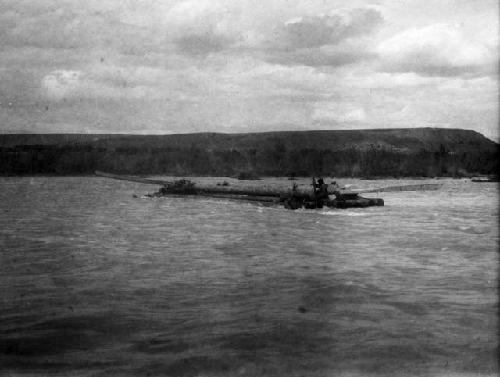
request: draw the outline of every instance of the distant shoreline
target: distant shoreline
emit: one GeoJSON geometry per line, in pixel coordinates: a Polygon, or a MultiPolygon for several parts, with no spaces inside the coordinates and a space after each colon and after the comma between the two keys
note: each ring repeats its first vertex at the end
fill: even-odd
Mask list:
{"type": "MultiPolygon", "coordinates": [[[[488,178],[488,176],[482,175],[475,175],[458,177],[446,176],[429,177],[419,176],[404,176],[398,177],[394,176],[372,177],[345,177],[337,176],[333,177],[326,175],[321,176],[317,174],[316,178],[321,177],[331,179],[344,179],[375,180],[428,180],[432,179],[437,180],[450,179],[459,180],[479,178],[488,178]]],[[[0,178],[35,178],[39,177],[56,178],[104,178],[93,174],[19,174],[15,175],[0,175],[0,178]]],[[[140,177],[169,177],[181,179],[184,178],[224,178],[237,179],[237,177],[220,175],[221,176],[209,175],[182,175],[160,174],[131,174],[140,177]]],[[[239,181],[256,181],[263,180],[267,178],[281,178],[289,180],[291,182],[302,179],[310,179],[314,176],[296,176],[295,179],[291,179],[287,176],[274,176],[262,176],[258,179],[244,179],[239,181]]]]}
{"type": "Polygon", "coordinates": [[[95,170],[133,175],[212,176],[237,176],[247,179],[258,177],[305,177],[314,176],[356,177],[369,179],[450,177],[461,178],[494,175],[498,170],[499,145],[476,132],[468,130],[429,128],[404,129],[280,132],[241,134],[222,134],[210,133],[166,135],[69,135],[63,134],[41,135],[0,135],[0,176],[91,176],[95,170]]]}

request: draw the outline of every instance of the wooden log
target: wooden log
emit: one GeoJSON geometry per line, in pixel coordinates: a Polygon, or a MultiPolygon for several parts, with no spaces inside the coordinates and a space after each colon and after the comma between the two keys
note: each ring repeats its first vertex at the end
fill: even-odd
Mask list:
{"type": "Polygon", "coordinates": [[[355,190],[356,192],[361,193],[389,192],[404,191],[430,191],[437,190],[442,187],[442,184],[427,183],[425,184],[416,184],[410,185],[392,186],[379,188],[360,190],[355,190]]]}
{"type": "MultiPolygon", "coordinates": [[[[287,190],[281,190],[270,187],[256,187],[236,188],[228,186],[205,186],[197,184],[194,187],[197,194],[202,195],[216,194],[247,195],[257,197],[273,197],[277,198],[291,194],[291,189],[287,190]]],[[[175,181],[171,181],[158,179],[153,179],[135,176],[114,174],[100,171],[95,171],[95,175],[108,178],[149,184],[156,184],[165,186],[167,191],[169,191],[169,187],[175,186],[175,181]]],[[[312,188],[309,193],[307,190],[302,189],[297,191],[297,195],[310,195],[312,192],[312,188]]],[[[172,194],[180,194],[182,190],[182,186],[179,190],[172,190],[172,194]]]]}
{"type": "Polygon", "coordinates": [[[260,197],[274,197],[278,198],[282,196],[286,196],[291,194],[291,190],[281,190],[269,187],[247,187],[243,188],[225,187],[207,187],[195,185],[197,192],[207,194],[221,194],[242,195],[246,195],[260,197]]]}
{"type": "Polygon", "coordinates": [[[213,198],[228,199],[233,200],[254,201],[268,203],[277,203],[279,202],[279,198],[274,197],[258,196],[244,195],[226,194],[206,193],[208,194],[202,193],[201,194],[197,194],[195,195],[213,198]]]}
{"type": "Polygon", "coordinates": [[[112,179],[129,181],[142,183],[149,184],[168,185],[174,183],[171,181],[153,179],[135,176],[125,175],[114,174],[100,171],[95,171],[94,174],[101,177],[111,178],[112,179]]]}
{"type": "MultiPolygon", "coordinates": [[[[281,189],[263,186],[259,187],[253,187],[237,188],[229,186],[205,186],[197,184],[184,194],[194,194],[211,196],[216,195],[246,195],[254,197],[268,197],[281,198],[294,196],[309,200],[314,197],[312,187],[304,186],[297,186],[293,189],[281,189]]],[[[328,185],[328,194],[338,196],[355,196],[356,194],[381,192],[404,191],[415,191],[436,190],[440,188],[443,184],[426,183],[428,184],[420,184],[393,186],[369,189],[353,190],[340,189],[332,185],[328,185]]],[[[177,194],[183,194],[183,185],[177,186],[175,184],[182,181],[170,181],[158,179],[153,179],[135,176],[114,174],[98,171],[94,172],[98,176],[120,180],[130,181],[148,184],[157,184],[163,186],[162,190],[166,193],[177,194]]]]}

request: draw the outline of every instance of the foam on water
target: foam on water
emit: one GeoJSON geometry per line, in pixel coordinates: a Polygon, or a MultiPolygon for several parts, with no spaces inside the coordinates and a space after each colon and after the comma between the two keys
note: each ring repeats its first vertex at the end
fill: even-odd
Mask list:
{"type": "Polygon", "coordinates": [[[371,213],[365,212],[361,212],[345,210],[334,210],[328,209],[330,210],[325,210],[318,212],[322,215],[327,216],[339,216],[356,217],[360,217],[369,215],[371,213]]]}

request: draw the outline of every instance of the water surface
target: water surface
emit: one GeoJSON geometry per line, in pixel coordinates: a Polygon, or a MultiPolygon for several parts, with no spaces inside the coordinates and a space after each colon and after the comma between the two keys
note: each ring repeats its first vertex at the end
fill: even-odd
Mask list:
{"type": "MultiPolygon", "coordinates": [[[[497,375],[497,281],[498,209],[497,186],[493,183],[476,184],[463,180],[439,180],[444,185],[440,191],[382,193],[386,206],[363,209],[291,211],[249,203],[207,198],[172,198],[146,199],[132,197],[154,190],[153,186],[96,178],[36,178],[0,178],[0,374],[18,376],[337,376],[444,376],[453,375],[478,376],[497,375]]],[[[356,187],[368,187],[415,183],[410,181],[367,181],[351,180],[343,182],[356,187]]]]}

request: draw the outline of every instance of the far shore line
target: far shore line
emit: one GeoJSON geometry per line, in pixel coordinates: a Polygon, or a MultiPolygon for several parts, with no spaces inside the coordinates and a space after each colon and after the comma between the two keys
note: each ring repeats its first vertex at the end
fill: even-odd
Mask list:
{"type": "MultiPolygon", "coordinates": [[[[344,177],[340,176],[321,175],[317,175],[313,177],[320,178],[318,177],[337,179],[348,179],[371,180],[375,181],[380,180],[429,180],[433,179],[438,180],[448,179],[463,180],[478,178],[489,178],[489,175],[474,175],[457,177],[449,176],[426,177],[424,176],[388,176],[366,177],[355,177],[348,176],[344,177]]],[[[191,178],[206,178],[229,179],[233,179],[243,181],[256,181],[268,179],[286,179],[291,181],[303,179],[311,179],[313,175],[307,176],[297,176],[291,180],[289,176],[261,176],[256,179],[239,179],[235,176],[197,175],[181,175],[159,174],[137,174],[123,173],[123,175],[128,175],[140,177],[167,177],[176,179],[191,178]]],[[[0,175],[0,178],[31,178],[42,177],[65,178],[104,178],[93,174],[11,174],[7,175],[0,175]]]]}

